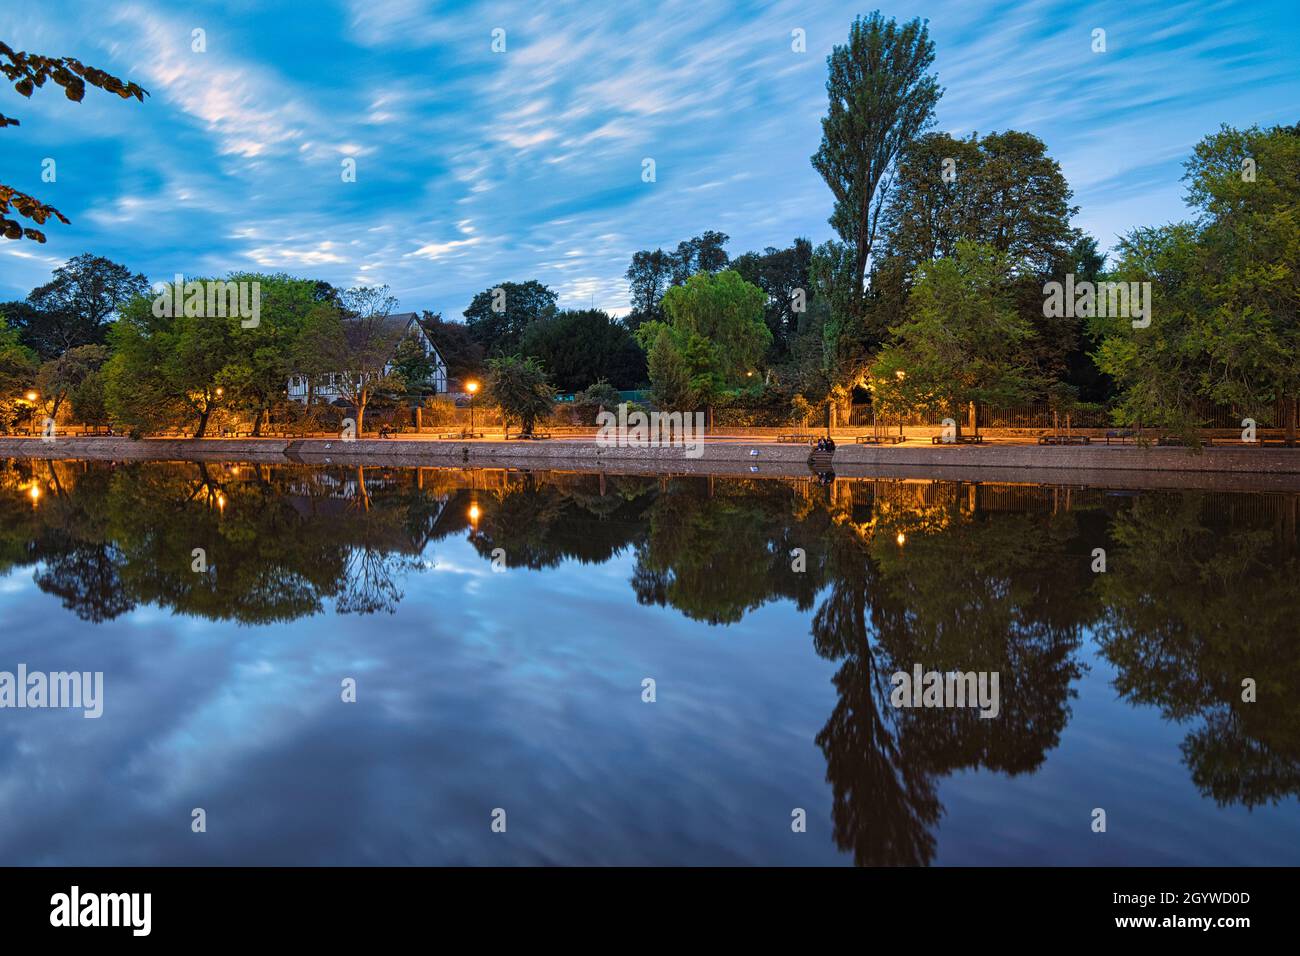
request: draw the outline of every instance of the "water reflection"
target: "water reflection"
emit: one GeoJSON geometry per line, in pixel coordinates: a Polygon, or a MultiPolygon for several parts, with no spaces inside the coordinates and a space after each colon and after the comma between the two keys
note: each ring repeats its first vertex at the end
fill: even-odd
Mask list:
{"type": "Polygon", "coordinates": [[[1294,634],[1300,496],[1282,494],[1159,493],[1128,495],[1055,487],[889,480],[784,481],[422,469],[144,463],[8,462],[0,469],[0,577],[30,567],[36,584],[84,621],[102,623],[149,605],[199,619],[261,625],[320,614],[392,614],[448,538],[467,539],[480,560],[515,569],[554,569],[569,561],[600,566],[623,554],[633,559],[629,597],[714,626],[738,625],[764,604],[787,601],[811,616],[811,647],[835,666],[836,704],[814,741],[824,756],[835,844],[859,865],[931,863],[944,810],[939,784],[961,771],[982,770],[1013,777],[1038,772],[1066,730],[1090,640],[1115,670],[1114,688],[1128,703],[1156,707],[1165,719],[1187,726],[1180,757],[1200,793],[1222,806],[1273,804],[1300,793],[1300,664],[1294,634]],[[1002,677],[1000,718],[983,721],[974,709],[897,709],[889,705],[890,675],[918,663],[928,670],[998,671],[1002,677]],[[1242,703],[1242,680],[1257,681],[1257,703],[1242,703]],[[204,549],[209,573],[193,572],[194,548],[204,549]],[[1097,548],[1105,551],[1106,573],[1092,571],[1097,548]]]}

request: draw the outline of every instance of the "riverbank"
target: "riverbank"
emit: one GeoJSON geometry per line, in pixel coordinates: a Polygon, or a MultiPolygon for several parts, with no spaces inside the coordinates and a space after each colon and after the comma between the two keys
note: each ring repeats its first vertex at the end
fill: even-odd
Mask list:
{"type": "MultiPolygon", "coordinates": [[[[739,439],[705,441],[699,458],[687,458],[680,447],[611,447],[580,439],[531,441],[443,441],[421,438],[343,441],[338,439],[129,439],[117,437],[71,437],[47,441],[29,438],[0,438],[0,457],[40,459],[236,461],[272,464],[281,463],[546,469],[627,473],[740,475],[807,478],[811,475],[808,446],[739,439]]],[[[1031,482],[1123,488],[1197,488],[1209,490],[1300,490],[1300,450],[1283,448],[1205,448],[1198,455],[1182,448],[1096,445],[1059,447],[1022,444],[950,446],[911,442],[895,446],[839,445],[829,467],[840,477],[931,478],[938,480],[1031,482]]]]}

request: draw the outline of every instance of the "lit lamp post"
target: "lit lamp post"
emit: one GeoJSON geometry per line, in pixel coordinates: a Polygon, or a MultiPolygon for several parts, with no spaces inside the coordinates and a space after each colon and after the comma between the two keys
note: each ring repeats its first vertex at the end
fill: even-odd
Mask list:
{"type": "MultiPolygon", "coordinates": [[[[899,433],[900,439],[904,439],[903,424],[903,415],[900,394],[900,410],[899,433]]],[[[900,384],[906,379],[906,372],[902,369],[897,369],[895,373],[896,379],[900,384]]]]}
{"type": "Polygon", "coordinates": [[[474,381],[467,382],[466,388],[470,396],[470,405],[471,419],[469,433],[469,437],[474,437],[474,397],[479,387],[478,383],[474,381]]]}
{"type": "Polygon", "coordinates": [[[39,393],[34,390],[28,390],[25,395],[26,400],[32,405],[29,418],[29,435],[34,435],[35,431],[36,411],[36,403],[39,397],[39,393]]]}

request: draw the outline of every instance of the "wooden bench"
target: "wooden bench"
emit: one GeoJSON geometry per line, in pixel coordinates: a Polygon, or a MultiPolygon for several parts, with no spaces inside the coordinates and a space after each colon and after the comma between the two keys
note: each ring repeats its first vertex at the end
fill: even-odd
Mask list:
{"type": "Polygon", "coordinates": [[[791,433],[784,435],[778,435],[776,441],[780,443],[812,444],[819,436],[813,433],[791,433]]]}
{"type": "Polygon", "coordinates": [[[1043,445],[1086,445],[1090,444],[1091,439],[1087,436],[1053,434],[1051,435],[1042,435],[1038,437],[1038,444],[1043,445]]]}
{"type": "Polygon", "coordinates": [[[900,435],[864,435],[855,437],[855,444],[898,444],[906,441],[905,437],[900,435]]]}
{"type": "Polygon", "coordinates": [[[940,435],[932,437],[932,444],[984,444],[983,436],[952,436],[950,439],[940,435]]]}

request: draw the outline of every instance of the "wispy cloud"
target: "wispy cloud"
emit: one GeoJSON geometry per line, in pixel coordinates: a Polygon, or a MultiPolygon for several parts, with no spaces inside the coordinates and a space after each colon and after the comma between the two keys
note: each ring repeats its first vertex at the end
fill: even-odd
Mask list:
{"type": "MultiPolygon", "coordinates": [[[[553,3],[350,0],[311,12],[290,2],[237,5],[201,0],[183,9],[145,0],[112,10],[58,0],[40,7],[0,11],[0,35],[17,47],[73,55],[143,83],[153,94],[143,105],[92,94],[80,105],[45,95],[17,104],[25,125],[5,132],[5,176],[56,203],[74,222],[51,230],[48,247],[5,251],[0,298],[20,295],[47,278],[50,265],[89,248],[155,277],[252,268],[284,269],[342,284],[388,282],[407,308],[432,308],[457,317],[474,293],[502,280],[536,278],[555,287],[563,303],[627,311],[623,270],[635,249],[671,245],[708,228],[729,232],[732,252],[829,235],[830,194],[809,164],[825,107],[825,55],[846,36],[852,11],[834,3],[774,2],[553,3]],[[59,182],[39,183],[40,160],[59,158],[59,182]],[[207,52],[192,50],[192,30],[206,29],[207,52]],[[807,35],[807,53],[790,47],[796,27],[807,35]],[[655,161],[656,182],[641,181],[644,159],[655,161]],[[505,30],[505,53],[492,52],[494,29],[505,30]],[[355,183],[341,175],[344,158],[355,162],[355,183]]],[[[1257,3],[1127,0],[1081,6],[1061,0],[981,5],[945,0],[897,5],[891,15],[929,17],[944,94],[937,125],[955,133],[1020,128],[1042,137],[1075,187],[1080,224],[1109,245],[1119,232],[1182,216],[1180,163],[1196,140],[1222,123],[1296,122],[1298,21],[1282,0],[1257,3]],[[1092,53],[1091,30],[1107,30],[1108,52],[1092,53]]],[[[3,90],[0,110],[19,98],[3,90]]]]}

